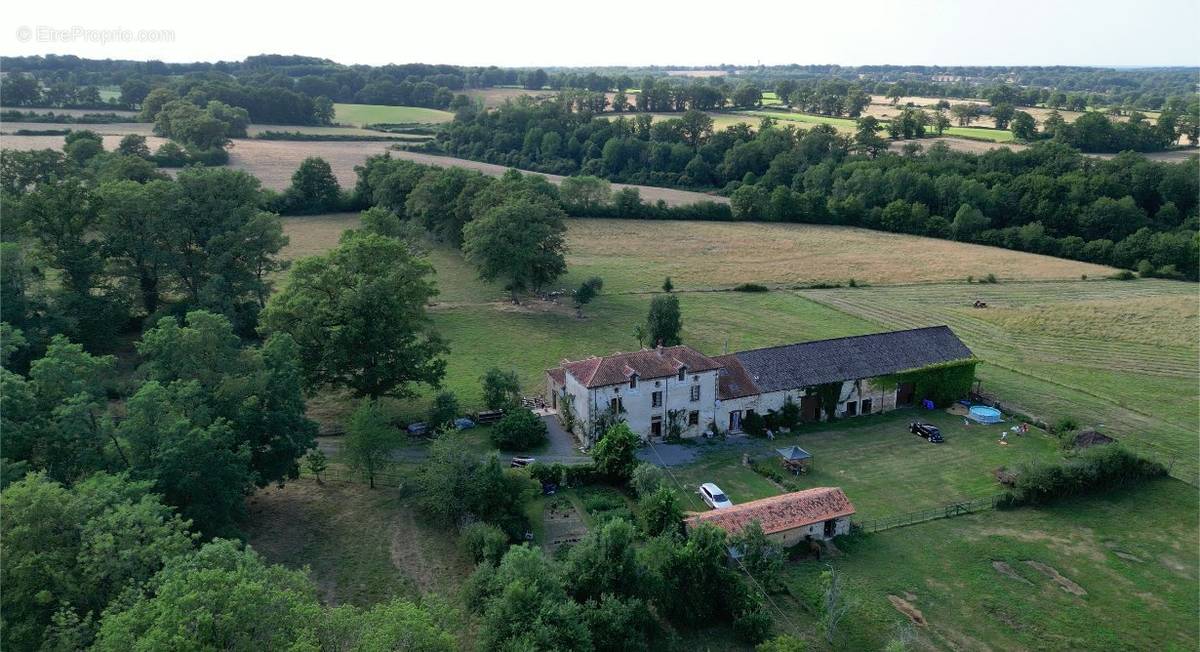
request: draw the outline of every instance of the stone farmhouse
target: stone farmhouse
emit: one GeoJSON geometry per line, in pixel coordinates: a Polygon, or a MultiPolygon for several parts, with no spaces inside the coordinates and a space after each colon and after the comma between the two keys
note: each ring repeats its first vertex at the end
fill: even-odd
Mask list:
{"type": "Polygon", "coordinates": [[[561,423],[589,445],[604,427],[618,417],[643,437],[657,439],[673,434],[691,438],[715,430],[733,433],[742,432],[742,422],[751,411],[761,415],[780,410],[788,400],[799,405],[801,421],[818,421],[831,411],[839,418],[883,412],[910,405],[923,398],[912,382],[884,382],[888,377],[947,363],[973,360],[973,354],[947,326],[930,327],[785,345],[709,357],[688,346],[670,346],[573,361],[563,360],[560,366],[546,371],[547,404],[557,412],[561,423]],[[822,395],[828,403],[836,395],[836,405],[822,406],[822,395]]]}
{"type": "Polygon", "coordinates": [[[693,515],[684,520],[689,529],[703,523],[713,524],[733,536],[753,521],[757,521],[768,539],[785,547],[789,547],[807,539],[825,540],[849,533],[850,517],[855,513],[855,509],[843,491],[836,487],[817,487],[779,495],[693,515]]]}

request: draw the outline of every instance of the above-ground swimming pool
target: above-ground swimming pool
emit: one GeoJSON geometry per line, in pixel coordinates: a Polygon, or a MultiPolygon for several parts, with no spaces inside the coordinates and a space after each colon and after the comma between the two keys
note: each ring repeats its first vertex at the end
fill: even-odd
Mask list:
{"type": "Polygon", "coordinates": [[[978,422],[990,424],[1000,422],[1002,415],[1000,411],[992,407],[981,405],[977,405],[969,408],[969,416],[978,422]]]}

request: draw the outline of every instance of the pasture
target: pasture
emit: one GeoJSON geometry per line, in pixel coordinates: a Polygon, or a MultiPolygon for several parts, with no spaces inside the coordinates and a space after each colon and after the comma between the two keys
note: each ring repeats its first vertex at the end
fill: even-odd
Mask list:
{"type": "MultiPolygon", "coordinates": [[[[837,649],[881,649],[901,621],[915,632],[917,650],[1081,650],[1120,649],[1191,650],[1196,646],[1197,570],[1194,489],[1174,480],[1159,480],[1137,488],[1062,502],[1051,507],[985,512],[839,540],[840,554],[831,559],[801,561],[787,565],[787,592],[805,604],[816,598],[819,574],[830,564],[845,575],[852,606],[842,628],[837,649]]],[[[817,631],[812,610],[798,608],[788,610],[794,624],[803,631],[817,631]]]]}
{"type": "Polygon", "coordinates": [[[335,116],[334,121],[340,124],[361,127],[370,124],[390,124],[409,123],[436,124],[448,122],[454,118],[452,112],[420,107],[334,103],[335,116]]]}

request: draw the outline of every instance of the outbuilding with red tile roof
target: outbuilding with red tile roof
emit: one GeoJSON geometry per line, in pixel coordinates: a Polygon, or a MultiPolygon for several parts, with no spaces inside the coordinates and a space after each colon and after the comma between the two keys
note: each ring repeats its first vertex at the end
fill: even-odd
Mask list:
{"type": "Polygon", "coordinates": [[[837,487],[818,487],[739,504],[730,507],[697,514],[686,519],[687,527],[694,527],[702,523],[712,524],[733,535],[738,533],[751,522],[757,521],[768,539],[785,546],[792,546],[808,538],[819,540],[829,539],[849,532],[850,518],[856,511],[843,491],[837,487]]]}

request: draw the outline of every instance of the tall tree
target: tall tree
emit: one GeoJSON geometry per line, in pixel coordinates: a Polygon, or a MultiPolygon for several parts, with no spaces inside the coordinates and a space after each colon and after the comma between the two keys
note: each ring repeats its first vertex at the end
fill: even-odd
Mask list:
{"type": "Polygon", "coordinates": [[[438,357],[448,349],[434,330],[425,306],[437,292],[429,277],[434,271],[427,261],[414,255],[401,241],[376,234],[358,233],[343,238],[338,247],[326,254],[297,260],[282,291],[271,299],[263,315],[263,331],[289,333],[298,345],[305,386],[311,391],[327,385],[349,388],[358,396],[376,399],[384,396],[405,397],[413,395],[412,383],[424,383],[436,387],[444,374],[445,361],[438,357]]]}
{"type": "Polygon", "coordinates": [[[651,302],[646,322],[647,343],[651,346],[674,346],[681,343],[681,334],[682,324],[678,294],[666,294],[653,297],[651,302]]]}
{"type": "Polygon", "coordinates": [[[0,602],[5,614],[5,644],[15,649],[73,649],[86,646],[94,634],[94,624],[104,609],[125,590],[136,590],[170,560],[191,551],[193,537],[186,523],[150,491],[150,483],[129,481],[126,477],[97,473],[67,488],[39,472],[12,483],[0,495],[0,508],[5,516],[0,542],[5,554],[0,557],[0,581],[5,586],[0,602]]]}
{"type": "Polygon", "coordinates": [[[390,454],[401,442],[400,432],[390,424],[388,418],[381,411],[377,401],[364,401],[351,416],[347,428],[347,434],[344,444],[345,452],[349,466],[367,476],[370,488],[375,488],[375,478],[381,467],[388,459],[390,454]]]}
{"type": "Polygon", "coordinates": [[[540,289],[556,279],[565,272],[566,230],[563,211],[551,202],[530,200],[524,197],[518,197],[498,205],[464,227],[463,251],[469,261],[476,265],[483,280],[503,279],[514,303],[519,303],[519,295],[524,292],[540,289]]]}
{"type": "Polygon", "coordinates": [[[341,189],[329,163],[320,157],[307,157],[300,165],[291,178],[291,184],[284,194],[284,202],[289,213],[311,214],[335,211],[341,204],[341,189]]]}

